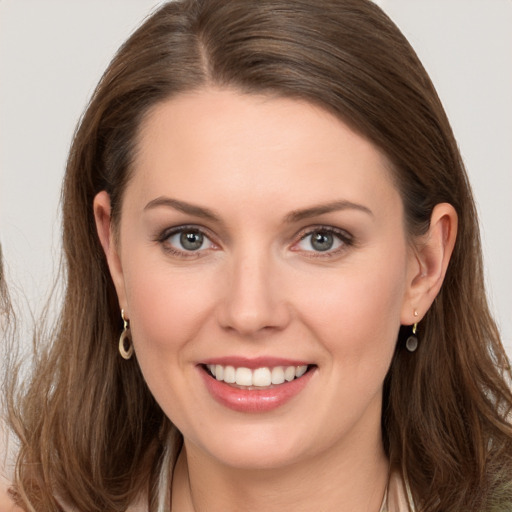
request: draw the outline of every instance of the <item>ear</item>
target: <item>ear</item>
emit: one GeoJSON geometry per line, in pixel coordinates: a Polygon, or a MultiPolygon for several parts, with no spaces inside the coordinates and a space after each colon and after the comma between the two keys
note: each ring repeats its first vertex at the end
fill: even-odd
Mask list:
{"type": "Polygon", "coordinates": [[[110,197],[106,191],[101,191],[95,196],[93,205],[96,227],[101,245],[105,253],[110,272],[116,291],[121,309],[127,310],[126,296],[122,266],[118,251],[118,247],[114,236],[111,218],[111,208],[110,197]]]}
{"type": "Polygon", "coordinates": [[[420,321],[430,307],[441,288],[455,243],[457,231],[457,214],[453,206],[447,203],[439,203],[433,210],[431,217],[430,226],[427,233],[416,240],[409,259],[406,296],[403,305],[401,319],[402,325],[410,325],[420,321]]]}

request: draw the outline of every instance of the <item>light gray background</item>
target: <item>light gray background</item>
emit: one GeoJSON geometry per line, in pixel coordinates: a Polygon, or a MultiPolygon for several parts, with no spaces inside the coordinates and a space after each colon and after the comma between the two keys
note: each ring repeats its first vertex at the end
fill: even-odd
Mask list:
{"type": "MultiPolygon", "coordinates": [[[[95,85],[116,49],[152,8],[161,3],[153,0],[0,0],[0,234],[10,283],[18,302],[26,300],[38,311],[50,285],[59,253],[60,224],[58,210],[60,187],[66,157],[74,127],[95,85]]],[[[448,112],[472,181],[480,215],[489,295],[508,350],[512,357],[512,6],[512,0],[379,0],[380,4],[405,33],[429,71],[448,112]]]]}

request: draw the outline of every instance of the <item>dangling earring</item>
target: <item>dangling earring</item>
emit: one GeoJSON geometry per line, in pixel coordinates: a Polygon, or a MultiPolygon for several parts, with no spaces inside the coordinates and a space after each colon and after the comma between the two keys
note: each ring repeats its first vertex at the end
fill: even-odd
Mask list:
{"type": "Polygon", "coordinates": [[[418,323],[415,323],[412,328],[412,334],[407,338],[406,343],[406,347],[409,352],[414,352],[417,350],[419,342],[417,336],[416,337],[417,327],[418,323]]]}
{"type": "Polygon", "coordinates": [[[121,312],[121,316],[124,324],[123,330],[120,336],[119,340],[119,344],[118,348],[121,356],[126,360],[129,360],[132,356],[134,351],[131,339],[130,334],[129,320],[126,319],[124,315],[124,311],[122,308],[121,312]]]}

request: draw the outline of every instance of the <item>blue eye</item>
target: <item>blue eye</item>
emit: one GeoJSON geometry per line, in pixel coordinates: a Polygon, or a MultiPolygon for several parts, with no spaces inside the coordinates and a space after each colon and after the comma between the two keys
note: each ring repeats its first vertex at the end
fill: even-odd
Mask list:
{"type": "Polygon", "coordinates": [[[182,227],[174,230],[170,233],[166,233],[162,238],[162,242],[174,251],[181,252],[196,252],[212,248],[214,245],[211,241],[201,230],[194,228],[182,227]]]}
{"type": "Polygon", "coordinates": [[[324,228],[322,229],[319,228],[309,232],[302,237],[297,245],[298,249],[302,251],[324,253],[334,252],[338,249],[342,248],[345,245],[350,245],[351,241],[348,235],[338,232],[337,230],[324,228]]]}

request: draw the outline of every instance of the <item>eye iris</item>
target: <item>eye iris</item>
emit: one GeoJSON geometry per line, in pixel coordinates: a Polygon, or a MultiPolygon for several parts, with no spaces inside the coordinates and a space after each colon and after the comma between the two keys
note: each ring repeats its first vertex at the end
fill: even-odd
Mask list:
{"type": "Polygon", "coordinates": [[[180,236],[180,242],[183,248],[191,251],[198,250],[202,246],[203,242],[203,236],[200,232],[192,231],[188,231],[186,232],[182,232],[180,236]]]}
{"type": "Polygon", "coordinates": [[[314,249],[318,251],[326,251],[332,248],[334,243],[334,238],[332,234],[323,232],[316,232],[311,235],[311,244],[314,249]]]}

